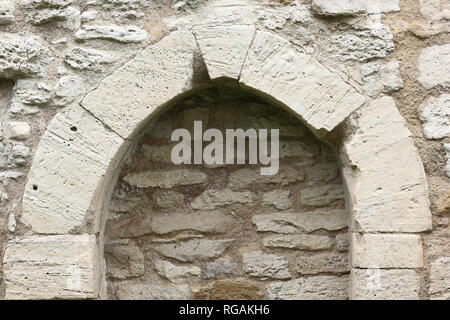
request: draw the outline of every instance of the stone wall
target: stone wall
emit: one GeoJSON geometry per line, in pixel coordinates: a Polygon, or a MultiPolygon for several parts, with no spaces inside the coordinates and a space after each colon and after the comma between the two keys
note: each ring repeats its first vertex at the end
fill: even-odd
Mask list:
{"type": "MultiPolygon", "coordinates": [[[[449,240],[450,182],[449,76],[450,10],[447,0],[363,0],[334,2],[321,0],[264,1],[198,0],[179,1],[171,0],[32,0],[2,0],[0,4],[0,197],[0,258],[4,256],[7,241],[13,241],[37,234],[22,222],[22,198],[27,177],[39,141],[56,114],[79,102],[105,79],[140,53],[147,46],[158,42],[174,30],[192,30],[194,25],[211,20],[228,26],[235,23],[254,24],[257,28],[275,33],[288,40],[298,51],[314,57],[325,67],[336,73],[370,101],[386,95],[392,96],[412,135],[424,165],[429,187],[433,223],[432,230],[420,233],[424,245],[423,264],[416,271],[396,269],[383,274],[388,283],[398,282],[407,283],[418,275],[421,283],[409,298],[450,299],[450,244],[449,240]]],[[[244,192],[227,184],[232,173],[242,168],[223,168],[201,168],[205,181],[188,187],[174,186],[168,190],[169,199],[153,194],[154,187],[124,189],[122,194],[128,201],[120,198],[120,183],[114,194],[112,209],[133,205],[133,198],[146,199],[148,205],[159,213],[199,213],[189,204],[204,191],[227,188],[234,192],[244,192]],[[212,179],[216,171],[223,175],[222,185],[212,179]],[[159,207],[158,203],[169,206],[175,204],[176,212],[159,207]],[[181,188],[192,190],[192,195],[181,188]]],[[[144,237],[148,243],[137,241],[135,236],[126,244],[122,243],[127,237],[106,247],[109,267],[120,275],[115,279],[109,278],[111,297],[117,297],[113,284],[119,281],[146,283],[157,277],[162,285],[168,283],[154,268],[155,253],[149,257],[144,247],[152,244],[152,237],[169,238],[178,233],[156,235],[153,231],[144,237]],[[126,266],[111,259],[116,246],[120,257],[133,256],[133,262],[126,266]]],[[[259,280],[243,271],[242,254],[237,254],[239,237],[222,237],[219,232],[196,231],[205,237],[191,240],[234,239],[233,243],[220,256],[236,261],[235,273],[223,279],[205,280],[207,266],[198,262],[187,264],[168,258],[172,264],[192,265],[201,269],[199,280],[193,282],[206,297],[211,297],[211,292],[228,292],[234,285],[227,282],[229,278],[238,279],[253,293],[273,280],[259,280]]],[[[300,250],[267,249],[264,245],[264,235],[254,230],[255,225],[249,221],[246,226],[253,230],[254,242],[258,241],[261,250],[285,256],[292,279],[272,288],[272,292],[296,292],[304,285],[289,255],[300,250]]],[[[128,168],[147,169],[134,162],[148,154],[164,154],[151,152],[165,146],[146,142],[144,137],[140,145],[147,145],[147,154],[144,147],[136,149],[133,159],[123,168],[121,180],[128,168]]],[[[306,173],[305,180],[288,184],[257,182],[269,190],[300,188],[302,184],[310,182],[306,173]]],[[[230,204],[228,208],[239,206],[249,210],[263,205],[263,196],[252,190],[256,198],[252,204],[230,204]]],[[[195,63],[195,81],[205,81],[203,62],[199,59],[195,63]]],[[[340,126],[325,138],[333,143],[350,128],[340,126]]],[[[0,298],[4,297],[6,282],[2,275],[5,262],[0,268],[0,298]]],[[[119,227],[113,221],[129,214],[113,212],[110,228],[119,227]]],[[[298,202],[291,189],[290,199],[294,210],[298,202]]],[[[144,159],[146,165],[163,159],[144,159]]],[[[402,295],[394,287],[392,297],[402,295]]],[[[146,225],[135,220],[135,228],[146,225]]],[[[197,276],[195,268],[186,273],[197,276]]],[[[264,205],[275,213],[276,207],[264,205]]],[[[181,288],[177,294],[186,294],[186,290],[181,288]]],[[[71,233],[84,233],[82,228],[71,233]]],[[[331,249],[337,249],[335,239],[331,249]]],[[[315,281],[312,286],[321,287],[315,281]]]]}
{"type": "Polygon", "coordinates": [[[184,99],[150,124],[144,135],[136,146],[133,154],[121,171],[112,199],[106,234],[106,254],[109,297],[122,299],[137,298],[258,299],[264,298],[279,299],[307,297],[317,298],[343,299],[348,297],[348,279],[349,269],[347,217],[344,207],[344,192],[338,163],[330,146],[316,139],[300,121],[284,111],[250,94],[223,85],[198,92],[184,99]],[[194,120],[202,121],[203,129],[216,128],[221,130],[237,128],[280,128],[280,170],[275,176],[260,176],[259,165],[174,165],[171,161],[171,153],[174,142],[169,142],[172,129],[185,128],[192,132],[194,120]]]}

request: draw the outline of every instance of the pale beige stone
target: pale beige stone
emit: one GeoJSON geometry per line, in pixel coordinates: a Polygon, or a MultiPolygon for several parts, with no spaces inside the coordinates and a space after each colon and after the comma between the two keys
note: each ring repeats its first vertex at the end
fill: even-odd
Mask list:
{"type": "Polygon", "coordinates": [[[190,240],[173,244],[173,243],[152,245],[151,248],[165,256],[171,258],[184,262],[193,261],[218,257],[233,243],[234,239],[225,239],[223,240],[190,240]]]}
{"type": "Polygon", "coordinates": [[[348,122],[352,127],[358,128],[344,143],[341,153],[341,158],[344,165],[343,173],[349,195],[348,202],[352,218],[352,227],[354,231],[375,232],[417,232],[431,229],[431,214],[429,208],[428,187],[424,169],[413,140],[404,120],[397,109],[392,98],[384,97],[371,102],[357,112],[358,118],[348,122]]]}
{"type": "Polygon", "coordinates": [[[439,139],[447,137],[450,137],[450,94],[443,94],[435,98],[431,97],[423,104],[419,108],[419,116],[423,122],[423,130],[424,134],[427,139],[439,139]]]}
{"type": "Polygon", "coordinates": [[[253,203],[255,196],[252,192],[248,191],[244,191],[240,192],[227,189],[212,189],[204,192],[199,196],[194,199],[191,204],[191,208],[198,210],[212,210],[218,207],[220,207],[238,203],[243,204],[249,204],[253,203]]]}
{"type": "Polygon", "coordinates": [[[0,2],[0,25],[5,25],[14,22],[15,18],[15,0],[3,0],[1,1],[0,2]]]}
{"type": "Polygon", "coordinates": [[[370,13],[375,13],[373,14],[381,13],[396,12],[400,11],[399,0],[366,0],[367,12],[370,13]]]}
{"type": "Polygon", "coordinates": [[[349,85],[342,80],[337,74],[332,73],[312,58],[295,50],[288,41],[275,34],[264,31],[257,31],[243,68],[240,81],[244,84],[250,86],[274,97],[291,108],[295,112],[305,119],[310,126],[317,131],[330,131],[340,123],[352,112],[357,109],[364,103],[364,99],[349,85]]]}
{"type": "Polygon", "coordinates": [[[263,241],[264,246],[274,248],[287,248],[291,249],[312,250],[320,250],[327,249],[331,248],[332,243],[331,238],[327,236],[315,235],[307,235],[297,234],[295,235],[276,235],[265,237],[263,241]]]}
{"type": "Polygon", "coordinates": [[[419,298],[420,282],[419,276],[415,270],[393,269],[388,270],[384,269],[352,269],[352,275],[351,298],[358,300],[416,300],[419,298]]]}
{"type": "Polygon", "coordinates": [[[107,129],[95,118],[77,105],[72,105],[55,116],[41,140],[33,159],[33,164],[29,173],[23,199],[21,221],[32,228],[35,232],[51,234],[64,234],[83,224],[98,187],[110,165],[115,161],[114,156],[124,142],[122,138],[107,129]]]}
{"type": "Polygon", "coordinates": [[[422,86],[427,89],[431,89],[435,87],[441,87],[446,88],[450,87],[450,43],[448,44],[440,45],[436,45],[424,48],[420,53],[418,63],[419,74],[417,79],[422,86]]]}
{"type": "Polygon", "coordinates": [[[226,77],[238,79],[247,53],[255,32],[255,27],[252,25],[232,25],[216,26],[202,26],[194,30],[198,44],[207,68],[211,79],[226,77]]]}
{"type": "Polygon", "coordinates": [[[172,170],[151,170],[142,172],[130,173],[125,176],[123,180],[131,185],[143,188],[143,187],[170,188],[174,186],[181,185],[189,185],[202,183],[207,179],[207,175],[198,170],[180,169],[176,169],[172,170]]]}
{"type": "Polygon", "coordinates": [[[146,31],[136,26],[125,26],[125,27],[114,25],[85,25],[82,29],[78,30],[75,34],[76,39],[82,40],[97,39],[102,39],[113,40],[126,43],[132,42],[139,42],[145,40],[149,34],[146,31]]]}
{"type": "Polygon", "coordinates": [[[276,300],[343,300],[348,298],[348,276],[317,276],[313,277],[301,278],[285,282],[276,282],[269,284],[268,288],[267,288],[269,299],[276,300]]]}
{"type": "Polygon", "coordinates": [[[423,267],[423,253],[421,237],[419,235],[397,234],[357,234],[353,233],[351,242],[352,250],[352,266],[359,268],[419,268],[423,267]]]}
{"type": "Polygon", "coordinates": [[[252,216],[252,221],[258,231],[262,232],[266,231],[287,234],[298,232],[310,232],[321,229],[329,230],[330,231],[343,229],[347,227],[347,215],[345,210],[335,209],[331,209],[329,210],[319,210],[308,212],[284,212],[268,214],[256,215],[252,216]]]}
{"type": "Polygon", "coordinates": [[[12,121],[7,123],[7,135],[8,137],[13,139],[22,140],[27,139],[30,135],[30,130],[31,132],[30,126],[27,122],[19,121],[12,121]]]}
{"type": "Polygon", "coordinates": [[[155,262],[155,268],[160,276],[165,278],[174,283],[179,283],[181,284],[187,281],[195,280],[199,278],[201,274],[201,268],[194,266],[178,266],[171,263],[167,261],[159,260],[155,262]]]}
{"type": "Polygon", "coordinates": [[[312,0],[312,8],[317,14],[327,16],[354,15],[366,12],[366,0],[342,0],[338,1],[322,0],[312,0]]]}
{"type": "Polygon", "coordinates": [[[119,286],[117,292],[117,297],[121,300],[185,300],[190,299],[191,295],[188,285],[165,285],[133,283],[126,283],[119,286]]]}
{"type": "Polygon", "coordinates": [[[431,299],[448,300],[450,299],[450,257],[442,257],[432,261],[431,265],[430,276],[430,286],[429,293],[431,299]]]}
{"type": "Polygon", "coordinates": [[[443,19],[450,19],[450,3],[446,0],[420,0],[420,10],[423,16],[427,19],[437,21],[443,19]]]}
{"type": "Polygon", "coordinates": [[[267,254],[260,251],[254,251],[250,252],[244,253],[242,257],[243,261],[243,268],[245,272],[249,275],[253,277],[257,277],[263,279],[287,279],[292,278],[288,268],[288,263],[283,256],[272,254],[267,254]]]}
{"type": "Polygon", "coordinates": [[[9,241],[3,258],[4,278],[6,285],[5,299],[85,299],[98,297],[100,280],[100,265],[98,249],[94,235],[66,235],[64,236],[29,236],[9,241]]]}
{"type": "Polygon", "coordinates": [[[262,194],[262,203],[267,205],[271,205],[278,209],[283,210],[288,209],[292,207],[292,203],[290,199],[290,191],[288,190],[283,190],[279,189],[281,190],[275,190],[267,192],[262,194]]]}

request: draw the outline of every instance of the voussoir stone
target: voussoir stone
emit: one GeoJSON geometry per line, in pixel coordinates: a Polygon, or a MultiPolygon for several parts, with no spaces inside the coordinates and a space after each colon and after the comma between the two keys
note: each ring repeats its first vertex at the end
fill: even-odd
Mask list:
{"type": "Polygon", "coordinates": [[[320,15],[328,16],[349,15],[354,15],[366,12],[366,0],[342,0],[338,1],[322,0],[312,0],[312,7],[315,12],[320,15]]]}
{"type": "Polygon", "coordinates": [[[419,110],[419,114],[420,118],[424,121],[423,128],[424,135],[428,139],[438,139],[446,137],[450,137],[450,94],[443,94],[436,98],[432,97],[421,106],[419,110]]]}
{"type": "Polygon", "coordinates": [[[189,185],[202,183],[207,179],[207,175],[198,170],[180,169],[175,169],[173,170],[151,170],[142,172],[132,173],[127,174],[124,179],[128,184],[138,187],[173,188],[173,186],[182,185],[189,185]]]}
{"type": "Polygon", "coordinates": [[[115,71],[101,82],[97,89],[87,94],[81,105],[123,137],[130,137],[145,121],[149,115],[159,107],[176,96],[190,89],[192,84],[194,56],[197,46],[193,35],[187,32],[175,31],[158,42],[147,47],[133,59],[115,71]],[[136,77],[136,73],[142,76],[136,77]],[[126,86],[127,90],[123,90],[126,86]]]}
{"type": "Polygon", "coordinates": [[[154,216],[150,223],[151,230],[158,234],[164,234],[176,231],[189,230],[193,230],[201,232],[220,233],[224,233],[231,229],[234,221],[231,217],[218,212],[196,212],[188,214],[174,214],[154,216]]]}
{"type": "Polygon", "coordinates": [[[238,79],[247,53],[255,32],[255,27],[252,25],[232,25],[216,26],[205,26],[199,27],[194,30],[198,44],[211,79],[223,77],[229,77],[234,79],[238,79]]]}
{"type": "Polygon", "coordinates": [[[6,285],[5,299],[86,299],[98,297],[100,278],[100,269],[99,252],[94,235],[66,235],[62,236],[29,236],[9,241],[7,245],[3,260],[4,278],[6,285]]]}
{"type": "Polygon", "coordinates": [[[345,210],[335,209],[329,210],[319,210],[308,212],[284,212],[268,214],[256,215],[252,216],[252,221],[255,225],[258,232],[272,232],[285,234],[289,234],[299,232],[311,232],[316,230],[323,229],[331,231],[343,229],[347,227],[347,215],[345,210]]]}
{"type": "Polygon", "coordinates": [[[232,239],[225,239],[223,240],[190,240],[173,244],[173,243],[152,245],[152,249],[167,257],[175,259],[184,262],[188,262],[205,259],[216,258],[220,256],[227,248],[231,246],[234,240],[232,239]]]}
{"type": "Polygon", "coordinates": [[[117,292],[117,297],[121,300],[186,300],[190,298],[191,294],[188,285],[165,285],[133,283],[126,283],[119,286],[117,292]]]}
{"type": "Polygon", "coordinates": [[[255,251],[251,252],[244,253],[242,257],[243,261],[243,266],[244,270],[247,274],[251,276],[256,277],[263,279],[287,279],[292,278],[288,268],[288,261],[282,256],[277,255],[273,254],[267,254],[260,251],[255,251]]]}
{"type": "Polygon", "coordinates": [[[419,232],[431,229],[431,215],[429,207],[428,186],[423,166],[410,133],[392,98],[384,97],[373,101],[356,112],[357,118],[349,122],[358,129],[344,141],[341,157],[344,166],[343,173],[350,196],[349,201],[352,214],[352,227],[354,231],[375,232],[419,232]]]}
{"type": "Polygon", "coordinates": [[[349,281],[348,276],[316,276],[314,277],[301,278],[285,282],[277,282],[269,284],[267,290],[269,299],[274,300],[343,300],[348,298],[348,291],[349,281]]]}
{"type": "Polygon", "coordinates": [[[310,126],[317,131],[326,131],[321,134],[333,129],[340,123],[352,112],[357,109],[364,103],[364,99],[357,93],[355,89],[346,83],[336,74],[329,71],[310,56],[298,51],[285,39],[273,33],[265,31],[257,31],[243,67],[240,81],[245,84],[275,97],[305,119],[310,126]]]}
{"type": "Polygon", "coordinates": [[[352,269],[352,278],[351,295],[352,299],[363,300],[417,300],[419,297],[420,283],[420,279],[415,270],[399,269],[352,269]]]}
{"type": "Polygon", "coordinates": [[[436,45],[424,48],[419,55],[418,63],[419,75],[417,79],[424,88],[429,89],[440,86],[446,88],[450,87],[450,44],[445,44],[443,45],[436,45]]]}
{"type": "Polygon", "coordinates": [[[75,103],[55,116],[41,140],[35,154],[25,189],[22,205],[22,222],[31,227],[33,231],[46,234],[64,234],[83,224],[98,187],[105,175],[110,165],[117,163],[114,157],[124,143],[123,139],[113,132],[106,129],[103,124],[75,103]]]}
{"type": "Polygon", "coordinates": [[[332,242],[331,238],[327,236],[315,235],[310,235],[296,234],[294,235],[277,235],[269,236],[263,239],[264,246],[274,248],[287,248],[291,249],[312,250],[320,250],[327,249],[331,248],[332,242]]]}
{"type": "Polygon", "coordinates": [[[423,253],[421,237],[419,235],[405,234],[358,234],[352,233],[352,266],[359,268],[419,268],[423,267],[423,253]]]}
{"type": "Polygon", "coordinates": [[[106,25],[88,25],[79,30],[75,33],[75,37],[80,40],[97,39],[115,40],[115,41],[127,43],[132,42],[139,42],[145,40],[147,37],[148,33],[144,30],[136,26],[128,26],[106,25]]]}

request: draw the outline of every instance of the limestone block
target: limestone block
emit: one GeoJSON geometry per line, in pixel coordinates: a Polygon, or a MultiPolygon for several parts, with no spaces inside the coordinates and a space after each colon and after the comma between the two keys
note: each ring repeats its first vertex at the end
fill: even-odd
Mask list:
{"type": "Polygon", "coordinates": [[[333,209],[329,210],[319,210],[308,212],[300,212],[296,213],[290,212],[284,212],[268,214],[254,215],[251,219],[258,232],[266,232],[264,231],[286,234],[298,232],[310,232],[321,229],[329,230],[330,231],[343,229],[347,227],[347,215],[345,210],[333,209]]]}
{"type": "Polygon", "coordinates": [[[7,136],[12,139],[22,140],[27,139],[30,135],[30,126],[27,122],[17,121],[12,121],[7,123],[7,136]]]}
{"type": "Polygon", "coordinates": [[[352,278],[351,295],[352,299],[363,300],[417,300],[419,297],[420,283],[420,279],[415,270],[397,269],[352,269],[352,278]]]}
{"type": "Polygon", "coordinates": [[[349,255],[347,252],[343,253],[327,252],[319,252],[312,255],[306,256],[298,256],[296,259],[295,271],[300,274],[307,275],[312,275],[324,273],[341,274],[350,272],[349,255]]]}
{"type": "Polygon", "coordinates": [[[372,97],[376,97],[383,93],[385,94],[397,91],[403,87],[403,81],[400,72],[400,64],[398,61],[395,61],[384,64],[376,62],[371,62],[364,65],[363,66],[361,71],[362,75],[362,80],[364,84],[364,88],[367,94],[372,97]]]}
{"type": "Polygon", "coordinates": [[[450,44],[445,44],[443,45],[436,45],[424,48],[419,55],[419,74],[417,79],[424,88],[429,89],[440,86],[441,87],[446,88],[450,87],[450,44]]]}
{"type": "Polygon", "coordinates": [[[308,188],[302,190],[300,197],[300,203],[310,206],[324,206],[329,204],[335,201],[340,199],[344,199],[343,186],[339,184],[330,184],[324,186],[308,188]]]}
{"type": "Polygon", "coordinates": [[[348,298],[348,276],[315,276],[313,277],[301,278],[285,282],[276,282],[269,284],[267,290],[269,299],[278,300],[343,300],[348,298]]]}
{"type": "Polygon", "coordinates": [[[191,294],[188,285],[164,285],[133,283],[126,283],[119,286],[116,294],[117,294],[118,299],[123,300],[183,300],[190,299],[191,294]]]}
{"type": "Polygon", "coordinates": [[[262,194],[262,204],[271,205],[278,209],[283,210],[288,209],[292,207],[292,203],[290,199],[290,192],[289,190],[285,190],[279,189],[280,190],[275,190],[267,192],[262,194]]]}
{"type": "Polygon", "coordinates": [[[15,18],[15,0],[2,0],[0,3],[0,25],[5,25],[14,22],[15,18]]]}
{"type": "Polygon", "coordinates": [[[45,67],[52,58],[52,55],[46,43],[39,36],[22,36],[10,33],[0,33],[0,77],[9,79],[12,78],[34,76],[42,77],[45,73],[45,67]]]}
{"type": "Polygon", "coordinates": [[[139,247],[131,243],[119,243],[115,244],[109,244],[105,245],[105,252],[110,255],[112,259],[108,259],[107,270],[107,275],[115,279],[124,279],[136,277],[143,276],[145,271],[144,260],[144,256],[139,247]]]}
{"type": "Polygon", "coordinates": [[[264,246],[274,248],[287,248],[291,249],[312,250],[320,250],[327,249],[331,248],[332,243],[331,238],[327,236],[315,235],[309,235],[297,234],[295,235],[276,235],[265,237],[263,241],[264,246]]]}
{"type": "Polygon", "coordinates": [[[341,158],[344,164],[343,172],[349,195],[349,206],[352,216],[352,227],[354,231],[375,232],[418,232],[431,229],[431,216],[429,208],[428,187],[422,163],[405,122],[395,106],[393,99],[389,97],[384,97],[373,101],[368,105],[362,108],[356,113],[359,118],[349,123],[354,127],[358,128],[344,143],[341,153],[341,158]]]}
{"type": "Polygon", "coordinates": [[[295,169],[291,167],[283,167],[279,169],[277,174],[269,176],[270,175],[261,175],[259,169],[239,169],[231,173],[229,177],[228,187],[233,188],[240,189],[244,189],[251,185],[263,183],[266,184],[273,184],[283,186],[299,181],[303,181],[304,177],[304,173],[295,169]]]}
{"type": "Polygon", "coordinates": [[[450,94],[443,94],[436,98],[432,97],[427,100],[424,104],[420,106],[419,113],[420,119],[424,122],[423,126],[423,130],[424,134],[427,139],[440,139],[446,137],[450,137],[450,94]]]}
{"type": "Polygon", "coordinates": [[[430,278],[430,287],[429,292],[431,299],[450,300],[450,257],[442,257],[437,259],[436,259],[431,263],[430,278]]]}
{"type": "Polygon", "coordinates": [[[74,7],[70,7],[68,6],[76,1],[74,0],[22,0],[21,3],[22,9],[23,9],[26,21],[36,25],[42,24],[54,20],[65,20],[69,18],[73,13],[74,7]]]}
{"type": "Polygon", "coordinates": [[[253,277],[257,277],[263,279],[287,279],[292,278],[288,268],[288,263],[283,256],[272,254],[267,254],[260,251],[250,252],[244,253],[242,257],[243,261],[243,268],[245,272],[249,275],[253,277]]]}
{"type": "Polygon", "coordinates": [[[112,40],[125,43],[131,43],[140,42],[146,39],[148,35],[146,31],[136,26],[130,26],[104,25],[87,25],[80,29],[75,33],[76,39],[80,40],[99,39],[112,40]]]}
{"type": "Polygon", "coordinates": [[[419,235],[397,234],[358,234],[352,233],[352,266],[359,268],[421,268],[423,265],[423,255],[421,238],[419,235]]]}
{"type": "Polygon", "coordinates": [[[366,0],[367,12],[373,14],[382,13],[395,12],[400,11],[399,2],[401,0],[366,0]]]}
{"type": "Polygon", "coordinates": [[[100,280],[99,261],[99,254],[94,235],[66,235],[64,236],[29,236],[9,241],[3,258],[4,278],[6,285],[6,299],[89,299],[98,297],[100,280]]]}
{"type": "Polygon", "coordinates": [[[196,48],[195,40],[192,34],[181,32],[173,32],[158,43],[148,47],[132,60],[104,79],[97,89],[88,94],[82,103],[83,107],[89,111],[123,137],[129,137],[140,125],[145,123],[145,119],[157,108],[179,94],[191,89],[191,81],[193,74],[193,59],[196,48]],[[122,90],[125,86],[128,90],[122,90]],[[136,74],[142,75],[137,78],[136,74]]]}
{"type": "Polygon", "coordinates": [[[224,240],[190,240],[174,244],[171,243],[167,244],[162,244],[152,245],[152,248],[156,251],[165,256],[171,258],[184,262],[189,262],[199,260],[219,257],[228,247],[230,247],[234,240],[232,239],[226,239],[224,240]]]}
{"type": "Polygon", "coordinates": [[[199,278],[201,274],[201,268],[194,266],[178,266],[166,261],[160,260],[155,261],[155,268],[159,275],[165,278],[174,283],[184,283],[187,281],[194,280],[199,278]]]}
{"type": "Polygon", "coordinates": [[[350,15],[354,15],[366,12],[366,0],[342,0],[338,1],[322,0],[312,0],[312,7],[315,12],[320,15],[329,16],[350,15]]]}
{"type": "Polygon", "coordinates": [[[357,109],[364,103],[364,99],[349,85],[342,80],[337,74],[332,73],[309,56],[299,52],[286,40],[275,34],[264,31],[257,31],[243,68],[240,81],[246,85],[273,96],[299,114],[313,129],[330,131],[340,123],[352,112],[357,109]]]}
{"type": "Polygon", "coordinates": [[[66,63],[73,68],[78,70],[82,70],[101,71],[101,69],[104,64],[108,64],[114,61],[115,59],[112,55],[107,52],[99,50],[88,48],[76,47],[70,51],[65,54],[64,59],[65,63],[66,63]]]}
{"type": "Polygon", "coordinates": [[[40,233],[64,234],[83,224],[98,186],[107,172],[109,166],[115,161],[114,156],[124,141],[118,135],[108,130],[96,119],[77,105],[72,105],[55,116],[41,140],[34,157],[33,162],[25,189],[22,206],[22,222],[31,227],[33,231],[40,233]]]}
{"type": "Polygon", "coordinates": [[[194,31],[201,53],[211,79],[226,77],[238,79],[247,53],[255,32],[255,27],[251,25],[228,25],[224,26],[205,26],[197,28],[194,31]]]}
{"type": "Polygon", "coordinates": [[[255,196],[252,192],[248,191],[244,191],[240,192],[227,189],[214,189],[210,190],[207,190],[193,200],[191,204],[191,208],[198,210],[213,210],[218,207],[221,207],[233,204],[252,204],[255,198],[255,196]]]}
{"type": "Polygon", "coordinates": [[[450,19],[450,3],[446,0],[420,0],[420,10],[422,14],[426,19],[431,20],[437,21],[443,19],[450,19]]]}
{"type": "Polygon", "coordinates": [[[169,188],[179,185],[190,185],[202,183],[207,179],[207,175],[198,170],[180,169],[175,169],[173,170],[151,170],[142,172],[132,173],[127,174],[123,179],[130,185],[142,188],[144,187],[169,188]]]}
{"type": "Polygon", "coordinates": [[[230,230],[235,222],[233,218],[218,212],[214,211],[212,212],[196,212],[188,214],[174,214],[154,216],[150,223],[151,230],[158,234],[164,234],[176,231],[189,230],[193,230],[201,232],[218,233],[224,233],[230,230]]]}

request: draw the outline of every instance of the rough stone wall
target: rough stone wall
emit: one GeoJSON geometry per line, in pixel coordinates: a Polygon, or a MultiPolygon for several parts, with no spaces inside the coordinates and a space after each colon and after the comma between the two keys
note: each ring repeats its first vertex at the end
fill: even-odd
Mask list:
{"type": "Polygon", "coordinates": [[[349,267],[347,217],[344,206],[344,193],[338,163],[330,147],[312,136],[300,121],[278,107],[272,106],[252,95],[226,87],[221,86],[204,90],[186,98],[153,122],[138,143],[132,156],[122,170],[113,196],[106,234],[107,271],[110,297],[124,299],[145,297],[160,298],[230,299],[237,298],[259,299],[263,298],[280,299],[301,297],[343,299],[348,297],[348,281],[349,267]],[[173,143],[169,139],[174,128],[185,128],[193,133],[193,120],[203,121],[203,129],[218,128],[225,135],[225,128],[280,128],[280,170],[275,176],[260,176],[259,165],[174,165],[170,160],[173,143]]]}
{"type": "MultiPolygon", "coordinates": [[[[317,0],[277,1],[236,1],[238,11],[249,16],[254,14],[259,28],[278,33],[292,42],[298,49],[314,56],[331,69],[339,71],[341,76],[372,99],[386,94],[393,96],[413,135],[423,161],[428,178],[433,219],[433,230],[423,234],[425,267],[421,271],[422,284],[419,298],[450,299],[450,246],[449,242],[450,182],[449,76],[450,10],[447,0],[363,0],[334,2],[317,0]]],[[[171,30],[189,28],[196,22],[212,17],[225,20],[231,18],[213,14],[220,5],[217,1],[125,0],[103,0],[93,1],[71,0],[2,0],[0,4],[0,131],[0,257],[8,240],[31,233],[20,221],[22,196],[27,174],[37,145],[50,120],[58,110],[78,101],[113,71],[135,56],[146,45],[157,42],[171,30]]],[[[4,281],[0,280],[0,298],[4,293],[4,281]]]]}

